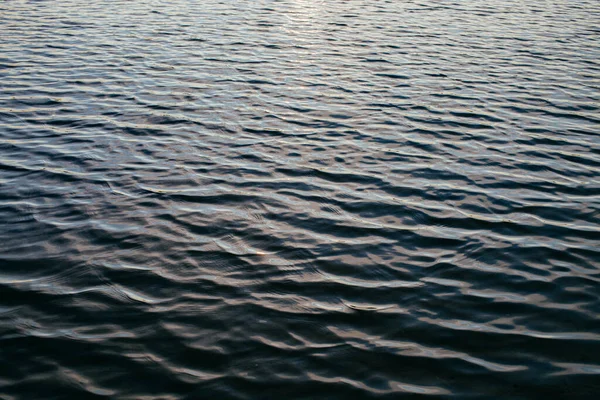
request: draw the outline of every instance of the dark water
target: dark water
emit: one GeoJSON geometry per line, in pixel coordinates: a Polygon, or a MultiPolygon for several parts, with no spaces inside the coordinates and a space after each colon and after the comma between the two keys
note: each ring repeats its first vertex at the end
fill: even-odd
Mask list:
{"type": "Polygon", "coordinates": [[[281,1],[2,1],[0,7],[0,399],[272,399],[537,398],[594,399],[600,396],[600,5],[599,1],[432,1],[285,0],[281,1]]]}

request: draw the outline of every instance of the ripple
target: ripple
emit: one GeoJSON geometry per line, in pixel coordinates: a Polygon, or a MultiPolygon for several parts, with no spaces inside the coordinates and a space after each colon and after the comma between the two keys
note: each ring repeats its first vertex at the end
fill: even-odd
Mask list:
{"type": "Polygon", "coordinates": [[[240,399],[255,398],[519,398],[557,397],[585,399],[600,391],[600,301],[600,216],[599,73],[598,4],[589,0],[536,3],[514,1],[422,2],[304,1],[108,1],[93,3],[13,0],[0,3],[0,315],[0,398],[240,399]]]}

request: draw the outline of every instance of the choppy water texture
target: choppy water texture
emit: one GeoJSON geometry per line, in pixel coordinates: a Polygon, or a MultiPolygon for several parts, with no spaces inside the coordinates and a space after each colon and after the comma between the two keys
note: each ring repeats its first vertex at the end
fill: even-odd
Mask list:
{"type": "Polygon", "coordinates": [[[0,1],[0,399],[266,399],[535,398],[596,399],[600,394],[600,3],[594,0],[519,1],[513,0],[430,1],[287,0],[279,1],[70,1],[0,1]]]}

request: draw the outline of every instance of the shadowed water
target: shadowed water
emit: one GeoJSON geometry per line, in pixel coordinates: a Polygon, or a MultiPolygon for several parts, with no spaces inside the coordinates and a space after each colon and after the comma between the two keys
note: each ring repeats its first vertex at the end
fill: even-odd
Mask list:
{"type": "Polygon", "coordinates": [[[522,399],[537,398],[593,399],[600,394],[600,5],[596,0],[344,1],[339,0],[223,1],[8,1],[0,2],[0,399],[389,399],[422,398],[522,399]]]}

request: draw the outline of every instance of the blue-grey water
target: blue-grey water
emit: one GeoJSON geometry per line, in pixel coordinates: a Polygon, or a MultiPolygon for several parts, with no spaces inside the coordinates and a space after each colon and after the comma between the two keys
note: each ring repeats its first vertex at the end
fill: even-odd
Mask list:
{"type": "Polygon", "coordinates": [[[0,398],[4,399],[446,399],[599,399],[600,385],[600,3],[596,0],[416,0],[232,0],[30,1],[0,1],[0,398]]]}

